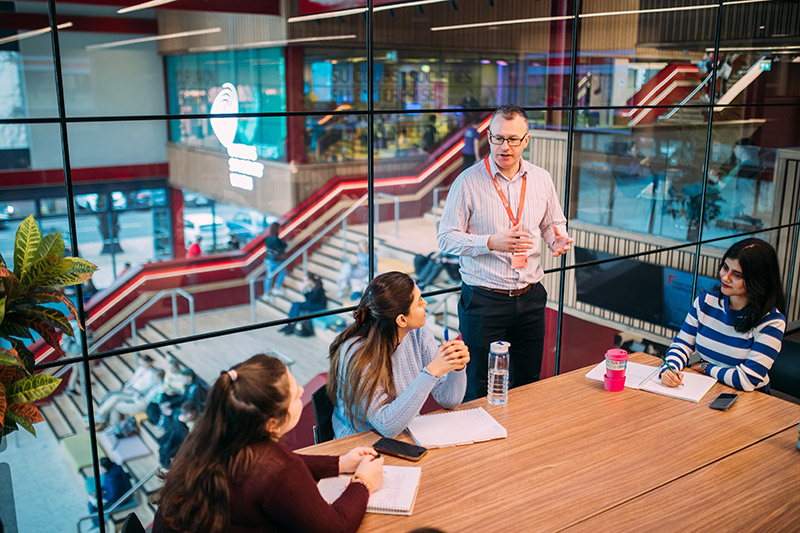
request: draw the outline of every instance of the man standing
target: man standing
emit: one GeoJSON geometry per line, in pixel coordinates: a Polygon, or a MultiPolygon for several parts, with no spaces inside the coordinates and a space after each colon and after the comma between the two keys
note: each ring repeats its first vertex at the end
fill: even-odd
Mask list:
{"type": "Polygon", "coordinates": [[[546,292],[540,282],[544,275],[540,262],[539,234],[555,257],[565,253],[573,242],[566,233],[566,222],[549,172],[521,159],[529,140],[529,122],[523,109],[514,105],[503,105],[492,114],[488,135],[492,155],[462,173],[452,185],[443,210],[438,236],[441,252],[458,255],[463,284],[459,305],[460,332],[472,355],[468,368],[466,401],[487,395],[488,352],[491,341],[505,340],[511,343],[510,386],[518,386],[537,381],[540,375],[544,340],[546,292]]]}
{"type": "Polygon", "coordinates": [[[202,255],[201,243],[202,241],[202,236],[198,235],[195,242],[188,249],[186,254],[186,258],[192,258],[197,257],[202,255]]]}
{"type": "Polygon", "coordinates": [[[477,155],[479,154],[479,134],[476,122],[470,122],[464,134],[464,146],[462,150],[462,171],[464,171],[475,163],[477,155]]]}

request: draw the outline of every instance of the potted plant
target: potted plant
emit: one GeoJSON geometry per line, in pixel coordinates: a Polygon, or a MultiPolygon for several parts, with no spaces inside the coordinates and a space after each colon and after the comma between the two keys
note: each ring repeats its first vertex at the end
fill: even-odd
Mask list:
{"type": "Polygon", "coordinates": [[[59,232],[43,235],[31,214],[20,224],[15,237],[13,272],[0,254],[0,419],[1,437],[22,427],[35,436],[34,424],[44,419],[33,402],[46,397],[56,390],[61,380],[45,373],[34,374],[34,355],[28,348],[36,333],[59,354],[64,356],[59,344],[59,331],[71,336],[75,334],[67,317],[62,311],[42,304],[51,303],[63,303],[75,317],[77,312],[73,304],[58,288],[65,286],[81,284],[89,279],[97,269],[96,265],[77,257],[62,257],[66,248],[59,232]]]}

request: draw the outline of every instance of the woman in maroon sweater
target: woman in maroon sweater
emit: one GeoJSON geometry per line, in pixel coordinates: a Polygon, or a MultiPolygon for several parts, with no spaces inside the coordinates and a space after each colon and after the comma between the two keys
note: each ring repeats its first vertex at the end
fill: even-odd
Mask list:
{"type": "Polygon", "coordinates": [[[206,408],[177,454],[168,473],[162,475],[165,482],[154,501],[159,505],[154,522],[153,533],[177,532],[356,531],[363,519],[369,495],[382,485],[382,460],[372,448],[356,448],[343,456],[310,456],[293,453],[276,441],[296,425],[302,410],[302,389],[281,361],[260,353],[221,375],[210,391],[206,408]],[[317,490],[316,479],[355,471],[351,484],[333,504],[326,503],[317,490]]]}

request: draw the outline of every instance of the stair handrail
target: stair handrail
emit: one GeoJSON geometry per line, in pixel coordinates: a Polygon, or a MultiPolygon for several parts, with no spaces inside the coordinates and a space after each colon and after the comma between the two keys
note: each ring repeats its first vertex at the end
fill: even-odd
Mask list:
{"type": "Polygon", "coordinates": [[[675,107],[666,114],[659,117],[659,120],[666,120],[673,116],[674,114],[690,100],[709,82],[712,77],[713,73],[709,73],[703,81],[693,90],[675,107]]]}
{"type": "Polygon", "coordinates": [[[394,201],[394,215],[395,237],[399,239],[399,196],[389,193],[377,192],[375,195],[377,200],[375,204],[374,226],[376,235],[378,232],[380,219],[379,217],[380,201],[379,203],[380,197],[394,201]]]}
{"type": "Polygon", "coordinates": [[[178,336],[177,327],[177,307],[176,296],[180,295],[187,299],[189,306],[189,312],[191,323],[191,334],[195,335],[194,298],[191,294],[180,288],[164,289],[160,291],[132,314],[91,345],[88,350],[89,354],[93,353],[100,346],[123,329],[130,324],[132,325],[132,336],[135,340],[136,334],[136,327],[135,320],[162,298],[168,295],[172,296],[172,303],[173,319],[176,337],[178,336]]]}
{"type": "MultiPolygon", "coordinates": [[[[103,519],[105,520],[107,516],[116,511],[122,504],[148,481],[160,471],[161,467],[157,466],[150,472],[143,477],[109,507],[103,511],[103,519]]],[[[78,533],[81,533],[81,524],[87,520],[94,518],[99,518],[99,513],[95,512],[95,513],[80,518],[77,523],[77,529],[78,533]]],[[[99,498],[103,498],[101,494],[99,498]]]]}
{"type": "MultiPolygon", "coordinates": [[[[332,229],[336,228],[341,224],[346,224],[347,218],[367,201],[368,195],[365,194],[357,200],[340,215],[294,252],[277,267],[270,275],[258,276],[254,276],[248,280],[249,287],[251,314],[251,322],[255,322],[255,283],[260,280],[271,279],[302,255],[303,257],[303,269],[307,274],[307,253],[308,249],[329,233],[332,229]]],[[[346,241],[342,249],[346,250],[346,241]]]]}

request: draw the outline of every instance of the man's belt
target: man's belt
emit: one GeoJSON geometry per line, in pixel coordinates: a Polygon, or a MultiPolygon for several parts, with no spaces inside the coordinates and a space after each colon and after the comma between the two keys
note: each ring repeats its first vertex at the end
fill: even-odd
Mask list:
{"type": "Polygon", "coordinates": [[[479,286],[477,288],[488,291],[509,296],[510,297],[520,296],[520,295],[524,294],[533,288],[533,287],[538,284],[534,283],[519,289],[502,289],[479,286]]]}

